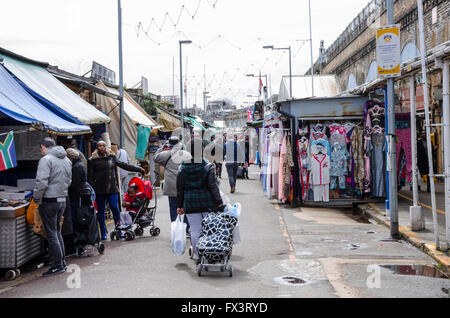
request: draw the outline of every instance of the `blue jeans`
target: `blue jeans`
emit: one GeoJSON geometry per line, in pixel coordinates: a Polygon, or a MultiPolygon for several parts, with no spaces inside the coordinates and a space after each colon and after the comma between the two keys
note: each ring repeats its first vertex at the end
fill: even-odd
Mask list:
{"type": "MultiPolygon", "coordinates": [[[[168,197],[169,199],[169,204],[171,223],[175,222],[178,216],[177,211],[178,208],[177,203],[177,198],[175,197],[168,197]]],[[[187,217],[184,218],[184,223],[188,224],[187,225],[187,227],[186,231],[189,231],[189,222],[187,217]]]]}
{"type": "Polygon", "coordinates": [[[108,202],[110,208],[113,214],[114,221],[116,225],[120,222],[119,196],[118,194],[97,194],[96,199],[98,211],[97,215],[102,236],[104,238],[107,234],[106,221],[105,216],[106,202],[108,202]]]}

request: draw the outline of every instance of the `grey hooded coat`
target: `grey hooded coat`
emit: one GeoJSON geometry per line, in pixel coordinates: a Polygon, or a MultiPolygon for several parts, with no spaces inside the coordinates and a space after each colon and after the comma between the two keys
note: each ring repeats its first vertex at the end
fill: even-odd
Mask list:
{"type": "Polygon", "coordinates": [[[71,162],[67,157],[65,149],[60,146],[56,146],[49,149],[46,155],[40,159],[38,166],[36,180],[33,197],[36,203],[40,204],[43,197],[44,198],[66,198],[68,195],[68,189],[72,180],[72,166],[71,162]]]}
{"type": "Polygon", "coordinates": [[[190,153],[182,149],[182,143],[175,145],[171,150],[164,151],[162,147],[158,150],[155,156],[155,162],[164,167],[164,195],[170,197],[177,197],[177,177],[179,168],[184,161],[189,161],[192,157],[190,153]]]}

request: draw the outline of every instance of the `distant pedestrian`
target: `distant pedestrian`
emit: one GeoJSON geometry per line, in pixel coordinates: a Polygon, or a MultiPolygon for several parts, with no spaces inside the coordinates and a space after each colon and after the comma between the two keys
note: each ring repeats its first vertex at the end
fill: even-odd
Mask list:
{"type": "MultiPolygon", "coordinates": [[[[88,162],[88,181],[92,186],[96,194],[96,199],[98,210],[97,215],[103,240],[107,240],[107,232],[105,216],[106,202],[108,202],[109,206],[112,211],[115,224],[120,224],[119,191],[117,184],[117,172],[116,167],[120,167],[127,171],[145,173],[144,169],[140,167],[127,164],[118,160],[114,153],[106,147],[106,143],[100,140],[97,144],[97,148],[93,153],[88,162]]],[[[119,236],[123,237],[122,232],[119,236]]]]}
{"type": "Polygon", "coordinates": [[[249,172],[250,160],[250,149],[249,136],[245,136],[245,158],[243,166],[243,178],[245,179],[249,179],[248,170],[249,172]]]}
{"type": "MultiPolygon", "coordinates": [[[[128,183],[127,185],[129,173],[124,169],[120,168],[119,170],[119,174],[121,189],[121,194],[123,195],[127,192],[128,188],[128,183]]],[[[130,164],[130,160],[128,154],[125,149],[121,149],[117,144],[113,143],[112,144],[112,145],[117,147],[118,150],[117,157],[118,160],[127,164],[130,164]]]]}
{"type": "Polygon", "coordinates": [[[54,140],[50,138],[45,138],[40,145],[42,157],[39,161],[33,197],[35,202],[39,205],[39,213],[46,233],[49,251],[51,258],[51,268],[43,274],[45,276],[65,272],[66,268],[64,241],[60,230],[61,219],[66,208],[68,191],[72,178],[72,166],[70,160],[66,157],[66,152],[63,147],[57,146],[54,140]]]}
{"type": "Polygon", "coordinates": [[[217,211],[223,208],[223,202],[221,197],[215,170],[214,164],[209,162],[202,158],[202,154],[196,151],[195,141],[191,141],[191,152],[192,160],[189,162],[185,162],[181,165],[177,180],[177,191],[178,215],[186,215],[190,225],[190,238],[198,263],[198,254],[196,245],[202,229],[202,221],[210,212],[217,211]]]}
{"type": "MultiPolygon", "coordinates": [[[[154,160],[158,164],[164,167],[164,183],[163,194],[168,197],[171,222],[175,222],[177,218],[177,177],[179,169],[183,162],[191,159],[191,155],[187,151],[183,150],[183,144],[180,142],[178,137],[173,136],[156,152],[154,160]]],[[[189,224],[186,218],[184,223],[189,224]]]]}
{"type": "Polygon", "coordinates": [[[238,142],[238,137],[236,134],[233,141],[228,141],[224,146],[224,151],[226,167],[229,179],[230,187],[231,188],[230,193],[234,193],[236,189],[237,174],[237,170],[239,166],[239,164],[244,162],[245,154],[238,142]]]}
{"type": "Polygon", "coordinates": [[[211,138],[211,142],[205,147],[205,152],[204,154],[206,159],[210,162],[215,164],[216,177],[221,178],[223,162],[223,144],[219,141],[221,140],[216,140],[214,134],[211,138]]]}

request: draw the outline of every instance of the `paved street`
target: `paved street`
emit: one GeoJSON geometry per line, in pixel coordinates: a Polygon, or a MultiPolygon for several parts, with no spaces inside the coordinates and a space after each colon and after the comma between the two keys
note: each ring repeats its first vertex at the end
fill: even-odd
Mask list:
{"type": "MultiPolygon", "coordinates": [[[[150,237],[147,230],[145,236],[132,242],[106,242],[106,254],[100,257],[95,251],[91,257],[81,259],[69,258],[69,264],[78,264],[81,269],[81,288],[68,288],[66,282],[72,273],[46,278],[40,276],[44,269],[36,270],[31,273],[25,273],[21,279],[13,283],[0,281],[0,297],[192,297],[196,298],[221,297],[296,297],[448,297],[450,280],[420,276],[395,274],[393,270],[372,265],[413,265],[420,271],[420,265],[432,265],[432,259],[406,242],[390,242],[388,228],[368,222],[355,215],[351,211],[307,208],[291,209],[269,201],[261,191],[256,169],[252,169],[251,180],[239,180],[236,194],[230,195],[226,179],[222,179],[222,190],[234,201],[244,205],[240,221],[242,243],[235,245],[232,261],[234,274],[232,278],[216,274],[198,278],[193,261],[187,255],[179,257],[172,253],[170,247],[170,225],[167,198],[161,198],[158,205],[157,224],[161,229],[161,235],[157,238],[150,237]],[[369,278],[369,286],[381,288],[368,288],[367,283],[369,276],[379,273],[379,281],[369,278]],[[286,281],[281,277],[290,277],[286,281]]],[[[412,267],[399,267],[405,273],[411,273],[412,267]]],[[[434,269],[426,267],[424,272],[434,269]]]]}

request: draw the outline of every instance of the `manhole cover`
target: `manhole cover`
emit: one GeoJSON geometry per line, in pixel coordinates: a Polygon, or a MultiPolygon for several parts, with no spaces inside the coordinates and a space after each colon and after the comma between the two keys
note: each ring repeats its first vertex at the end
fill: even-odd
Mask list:
{"type": "Polygon", "coordinates": [[[291,276],[285,276],[287,277],[282,277],[283,280],[290,284],[302,284],[306,283],[306,281],[300,278],[291,276]]]}
{"type": "Polygon", "coordinates": [[[274,279],[278,284],[292,286],[297,286],[304,285],[310,283],[310,281],[305,280],[299,277],[293,276],[281,276],[283,277],[278,277],[274,279]]]}

